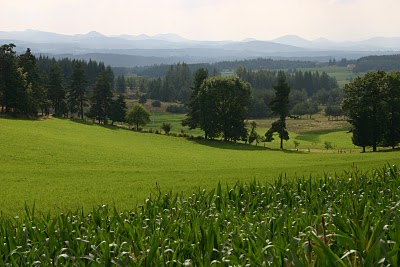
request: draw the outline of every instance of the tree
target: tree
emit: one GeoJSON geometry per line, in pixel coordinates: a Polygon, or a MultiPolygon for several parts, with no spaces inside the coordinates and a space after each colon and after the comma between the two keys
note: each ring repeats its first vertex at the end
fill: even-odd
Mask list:
{"type": "Polygon", "coordinates": [[[279,119],[273,123],[271,128],[267,132],[265,135],[267,141],[273,141],[273,132],[278,132],[280,140],[280,149],[283,149],[283,140],[289,140],[289,135],[286,129],[286,118],[289,114],[289,96],[291,88],[286,81],[285,73],[281,71],[278,75],[278,79],[277,83],[274,87],[275,93],[275,98],[271,102],[271,109],[273,114],[279,116],[279,119]]]}
{"type": "Polygon", "coordinates": [[[189,126],[190,129],[194,129],[198,127],[200,122],[200,105],[198,95],[201,86],[204,80],[208,79],[208,70],[203,68],[200,68],[195,72],[194,77],[193,84],[191,88],[191,95],[189,101],[190,102],[186,105],[188,106],[190,110],[187,116],[187,117],[182,123],[183,126],[189,126]]]}
{"type": "Polygon", "coordinates": [[[248,139],[249,144],[252,144],[255,140],[256,144],[258,144],[260,140],[260,135],[257,133],[256,129],[257,127],[257,123],[254,121],[253,120],[250,124],[251,129],[249,134],[248,139]]]}
{"type": "Polygon", "coordinates": [[[136,104],[133,108],[129,110],[127,114],[125,119],[128,124],[132,125],[136,125],[136,129],[137,131],[139,130],[139,126],[144,126],[148,123],[150,122],[150,115],[151,115],[142,105],[138,104],[136,104]]]}
{"type": "Polygon", "coordinates": [[[127,109],[125,98],[123,95],[119,95],[117,99],[112,101],[110,112],[110,117],[112,126],[115,121],[121,122],[124,122],[125,120],[127,109]]]}
{"type": "Polygon", "coordinates": [[[384,99],[385,101],[384,91],[387,90],[386,73],[382,71],[370,72],[361,77],[357,77],[353,82],[346,85],[344,89],[344,98],[342,108],[346,113],[352,126],[353,138],[353,143],[358,146],[362,147],[365,153],[365,146],[372,146],[374,152],[377,151],[377,145],[383,140],[384,134],[384,126],[387,116],[384,107],[384,99]]]}
{"type": "Polygon", "coordinates": [[[126,89],[126,86],[125,79],[124,75],[120,76],[117,76],[116,85],[116,91],[119,93],[125,93],[126,89]]]}
{"type": "Polygon", "coordinates": [[[18,67],[16,55],[14,50],[15,46],[14,44],[5,44],[0,47],[0,88],[1,106],[2,104],[1,113],[8,113],[12,111],[18,112],[21,107],[21,96],[26,90],[26,80],[24,81],[23,73],[23,69],[19,69],[18,67]]]}
{"type": "Polygon", "coordinates": [[[69,97],[70,109],[71,113],[75,113],[77,111],[82,120],[84,119],[84,106],[86,106],[87,98],[85,97],[86,91],[86,86],[85,86],[87,82],[85,76],[85,71],[82,63],[78,61],[73,68],[73,72],[70,78],[70,86],[69,97]]]}
{"type": "Polygon", "coordinates": [[[53,63],[51,67],[49,77],[49,89],[48,94],[49,98],[52,102],[53,109],[56,116],[60,116],[66,113],[64,109],[66,105],[65,100],[66,94],[63,83],[63,78],[60,67],[57,63],[53,63]]]}
{"type": "Polygon", "coordinates": [[[386,82],[387,86],[383,93],[384,94],[383,98],[384,100],[383,104],[383,108],[386,112],[386,119],[385,130],[383,138],[383,145],[387,146],[391,146],[393,148],[399,144],[400,140],[400,72],[396,72],[388,74],[386,78],[386,82]]]}
{"type": "Polygon", "coordinates": [[[165,134],[169,135],[169,131],[170,132],[172,128],[172,124],[170,123],[163,122],[161,126],[161,129],[164,130],[165,134]]]}
{"type": "Polygon", "coordinates": [[[107,120],[110,113],[110,108],[112,103],[112,99],[113,95],[110,82],[109,71],[104,71],[96,78],[96,83],[93,89],[93,95],[91,99],[91,106],[89,114],[93,119],[97,119],[99,123],[104,122],[102,123],[107,124],[107,120]]]}
{"type": "Polygon", "coordinates": [[[19,66],[23,68],[23,72],[25,75],[26,81],[24,90],[20,96],[21,108],[26,115],[32,115],[36,116],[40,104],[44,102],[47,96],[43,90],[45,90],[41,84],[39,72],[35,56],[32,54],[30,49],[28,48],[25,53],[19,56],[19,66]]]}
{"type": "Polygon", "coordinates": [[[251,99],[250,85],[235,77],[226,78],[217,76],[209,78],[203,81],[197,96],[198,100],[198,126],[205,131],[206,138],[214,138],[222,134],[225,141],[229,140],[234,141],[247,138],[247,130],[245,126],[244,120],[247,113],[247,107],[251,99]]]}

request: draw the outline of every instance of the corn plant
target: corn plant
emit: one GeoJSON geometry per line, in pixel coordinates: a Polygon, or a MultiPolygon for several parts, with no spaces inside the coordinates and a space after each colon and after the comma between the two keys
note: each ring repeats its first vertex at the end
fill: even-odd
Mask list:
{"type": "Polygon", "coordinates": [[[363,173],[357,169],[336,177],[298,178],[281,177],[271,184],[258,181],[247,183],[238,182],[234,187],[219,185],[210,191],[200,189],[190,195],[181,193],[163,192],[158,187],[144,203],[129,210],[120,211],[106,205],[93,208],[90,212],[78,210],[56,215],[35,212],[35,207],[26,207],[24,216],[13,218],[0,214],[0,266],[204,266],[400,266],[400,175],[396,166],[386,166],[371,173],[363,173]]]}

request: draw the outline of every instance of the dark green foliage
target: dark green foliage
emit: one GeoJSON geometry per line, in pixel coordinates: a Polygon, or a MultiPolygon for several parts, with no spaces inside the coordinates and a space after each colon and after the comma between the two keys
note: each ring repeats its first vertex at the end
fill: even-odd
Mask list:
{"type": "Polygon", "coordinates": [[[271,102],[271,109],[273,114],[279,116],[279,119],[273,123],[271,128],[267,132],[265,135],[266,137],[266,141],[269,142],[273,140],[273,133],[278,132],[280,140],[280,149],[283,149],[283,140],[289,140],[289,135],[286,129],[286,119],[289,115],[289,103],[290,105],[289,98],[291,88],[286,81],[286,75],[282,72],[278,72],[278,79],[276,85],[274,86],[275,94],[275,98],[271,102]]]}
{"type": "Polygon", "coordinates": [[[54,63],[51,67],[49,75],[49,80],[48,95],[53,107],[55,116],[59,116],[64,115],[68,112],[66,101],[66,92],[64,86],[63,76],[61,72],[61,70],[58,64],[54,63]]]}
{"type": "MultiPolygon", "coordinates": [[[[390,85],[386,73],[382,71],[370,72],[361,77],[357,77],[352,83],[346,85],[344,90],[345,96],[342,107],[349,119],[349,121],[352,125],[353,141],[355,145],[363,147],[364,152],[366,146],[373,146],[373,151],[377,151],[377,147],[384,139],[386,128],[390,124],[388,120],[391,116],[388,116],[388,112],[393,107],[392,114],[396,114],[399,110],[399,106],[391,103],[392,99],[396,99],[400,88],[390,85]]],[[[396,129],[400,127],[396,122],[396,129]]],[[[400,141],[395,139],[396,143],[400,141]]],[[[398,103],[397,99],[394,103],[398,103]]]]}
{"type": "Polygon", "coordinates": [[[0,216],[0,265],[7,266],[63,266],[229,266],[398,266],[400,259],[399,247],[400,227],[399,203],[400,185],[399,169],[392,165],[366,174],[356,170],[337,177],[321,177],[288,179],[282,176],[271,183],[252,182],[248,183],[239,182],[233,187],[225,187],[220,184],[210,191],[199,189],[192,194],[163,193],[158,187],[142,205],[129,210],[120,210],[103,205],[87,213],[81,210],[67,212],[59,215],[37,213],[34,206],[25,208],[25,215],[20,217],[0,216]]]}
{"type": "Polygon", "coordinates": [[[257,145],[259,143],[261,138],[259,134],[258,134],[256,130],[257,126],[257,123],[254,121],[253,120],[250,124],[251,129],[249,134],[248,139],[249,144],[251,144],[255,141],[257,145]]]}
{"type": "Polygon", "coordinates": [[[400,69],[400,56],[399,54],[397,55],[392,55],[372,56],[368,56],[357,59],[356,66],[353,70],[353,71],[357,73],[361,73],[369,71],[375,71],[379,70],[388,71],[396,71],[400,69]]]}
{"type": "Polygon", "coordinates": [[[131,109],[130,109],[126,115],[125,121],[129,124],[132,125],[136,125],[136,130],[139,131],[139,126],[144,126],[148,123],[150,122],[150,115],[151,115],[142,105],[138,104],[137,104],[131,109]]]}
{"type": "Polygon", "coordinates": [[[110,81],[109,71],[103,71],[99,76],[96,81],[96,83],[93,89],[93,95],[91,99],[91,106],[89,114],[89,118],[90,117],[95,120],[98,120],[99,123],[104,122],[102,123],[107,124],[108,117],[111,113],[110,109],[112,104],[112,99],[113,95],[111,86],[110,81]]]}
{"type": "Polygon", "coordinates": [[[83,121],[84,115],[84,108],[87,104],[86,91],[86,82],[87,84],[86,77],[84,67],[82,62],[76,62],[73,68],[73,72],[70,78],[70,82],[68,98],[69,105],[71,114],[78,112],[78,117],[79,115],[83,121]]]}
{"type": "Polygon", "coordinates": [[[340,117],[344,115],[342,108],[338,105],[334,105],[328,104],[326,108],[325,109],[325,116],[328,116],[329,119],[333,118],[332,119],[340,117]]]}
{"type": "MultiPolygon", "coordinates": [[[[215,138],[222,135],[225,141],[236,141],[242,139],[247,139],[247,132],[244,121],[247,111],[247,106],[251,99],[250,85],[237,78],[232,78],[212,77],[204,80],[201,84],[196,97],[191,100],[192,108],[187,120],[183,121],[183,125],[188,125],[192,128],[200,127],[205,133],[205,138],[215,138]]],[[[194,92],[198,89],[193,89],[194,92]]]]}
{"type": "MultiPolygon", "coordinates": [[[[256,58],[258,59],[253,59],[234,61],[223,61],[210,64],[206,63],[192,64],[188,64],[190,71],[194,73],[199,69],[203,69],[207,70],[211,74],[217,73],[225,69],[232,70],[239,66],[249,69],[253,70],[262,69],[270,69],[275,70],[286,69],[309,68],[313,68],[317,66],[316,62],[309,61],[287,60],[276,60],[268,58],[256,58]]],[[[117,75],[124,75],[135,74],[141,76],[146,76],[156,78],[161,77],[165,77],[170,68],[170,65],[160,64],[162,65],[156,65],[140,67],[130,68],[125,68],[121,67],[113,68],[117,75]]]]}
{"type": "Polygon", "coordinates": [[[168,135],[172,128],[172,124],[170,123],[163,122],[161,126],[161,128],[165,133],[166,134],[168,135]]]}
{"type": "Polygon", "coordinates": [[[126,84],[124,75],[120,76],[117,76],[116,83],[116,92],[119,93],[125,93],[126,91],[126,84]]]}
{"type": "Polygon", "coordinates": [[[3,113],[7,113],[11,112],[20,113],[25,111],[29,100],[28,101],[29,96],[27,90],[26,74],[24,76],[23,68],[19,68],[15,52],[14,50],[15,46],[14,44],[5,44],[0,47],[0,95],[2,108],[1,111],[3,113]]]}
{"type": "Polygon", "coordinates": [[[393,148],[399,144],[400,140],[400,72],[395,72],[387,75],[386,84],[387,85],[383,94],[384,103],[383,104],[383,108],[386,112],[385,117],[385,130],[383,138],[382,145],[386,146],[390,146],[393,148]]]}
{"type": "Polygon", "coordinates": [[[307,101],[300,102],[295,105],[290,111],[291,115],[299,116],[308,115],[310,119],[312,115],[318,113],[319,109],[318,110],[318,105],[317,103],[310,100],[305,100],[307,101]]]}
{"type": "Polygon", "coordinates": [[[156,100],[152,101],[152,107],[161,107],[161,102],[159,100],[156,100]]]}
{"type": "Polygon", "coordinates": [[[194,75],[193,84],[191,88],[191,94],[189,102],[187,105],[189,109],[189,113],[188,113],[187,117],[182,123],[183,126],[189,126],[190,129],[194,129],[198,127],[199,127],[200,121],[201,120],[200,113],[200,104],[198,96],[200,89],[200,88],[203,83],[208,77],[208,70],[204,69],[201,68],[196,71],[194,75]]]}
{"type": "Polygon", "coordinates": [[[145,104],[147,101],[147,95],[146,94],[142,94],[139,99],[139,103],[141,104],[145,104]]]}
{"type": "Polygon", "coordinates": [[[22,72],[24,73],[25,83],[25,87],[20,96],[19,97],[19,105],[25,115],[36,116],[40,105],[42,105],[46,101],[47,97],[46,91],[40,79],[39,70],[36,63],[36,59],[29,48],[28,48],[24,54],[22,54],[18,57],[19,61],[19,66],[22,67],[22,72]]]}
{"type": "Polygon", "coordinates": [[[112,123],[112,124],[117,121],[118,122],[125,122],[125,120],[127,109],[125,98],[123,95],[119,95],[116,99],[112,101],[110,112],[110,119],[112,123]]]}
{"type": "MultiPolygon", "coordinates": [[[[323,88],[329,91],[339,87],[335,78],[328,76],[324,71],[320,76],[319,72],[315,72],[307,71],[303,73],[302,71],[296,71],[293,73],[285,73],[287,83],[294,89],[300,90],[300,91],[304,89],[307,92],[308,96],[312,96],[315,93],[323,88]]],[[[272,88],[278,79],[279,71],[268,70],[264,70],[252,71],[242,67],[239,67],[234,70],[238,76],[245,81],[250,83],[253,88],[258,89],[267,89],[272,88]]]]}

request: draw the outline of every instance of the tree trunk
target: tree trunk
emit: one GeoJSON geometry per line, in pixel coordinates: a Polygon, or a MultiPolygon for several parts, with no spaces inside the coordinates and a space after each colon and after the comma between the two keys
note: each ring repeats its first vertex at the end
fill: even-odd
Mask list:
{"type": "Polygon", "coordinates": [[[361,147],[363,148],[362,152],[365,153],[365,146],[361,147]]]}
{"type": "Polygon", "coordinates": [[[373,145],[373,152],[376,152],[377,150],[377,146],[375,142],[373,145]]]}

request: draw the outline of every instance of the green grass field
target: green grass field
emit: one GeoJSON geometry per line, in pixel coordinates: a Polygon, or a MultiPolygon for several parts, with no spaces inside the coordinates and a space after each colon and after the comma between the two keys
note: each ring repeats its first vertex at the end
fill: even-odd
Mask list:
{"type": "MultiPolygon", "coordinates": [[[[29,206],[35,202],[38,211],[62,211],[79,208],[90,209],[95,205],[106,204],[115,205],[120,208],[130,208],[148,197],[157,184],[164,192],[169,191],[190,193],[199,188],[214,188],[218,182],[233,185],[239,180],[246,181],[257,179],[262,181],[275,179],[280,175],[286,173],[289,178],[295,175],[304,175],[342,172],[350,169],[354,165],[365,170],[383,166],[385,163],[398,164],[400,152],[358,153],[308,153],[264,148],[262,143],[258,147],[214,141],[190,140],[162,135],[144,133],[76,121],[59,119],[35,120],[17,120],[0,118],[0,190],[1,194],[0,203],[1,211],[7,214],[20,214],[23,210],[25,201],[29,206]]],[[[343,140],[346,147],[352,147],[347,132],[339,131],[318,135],[296,134],[300,141],[300,148],[316,139],[343,140]]],[[[293,145],[293,140],[289,140],[287,144],[293,145]]],[[[267,142],[266,146],[274,145],[267,142]]]]}

